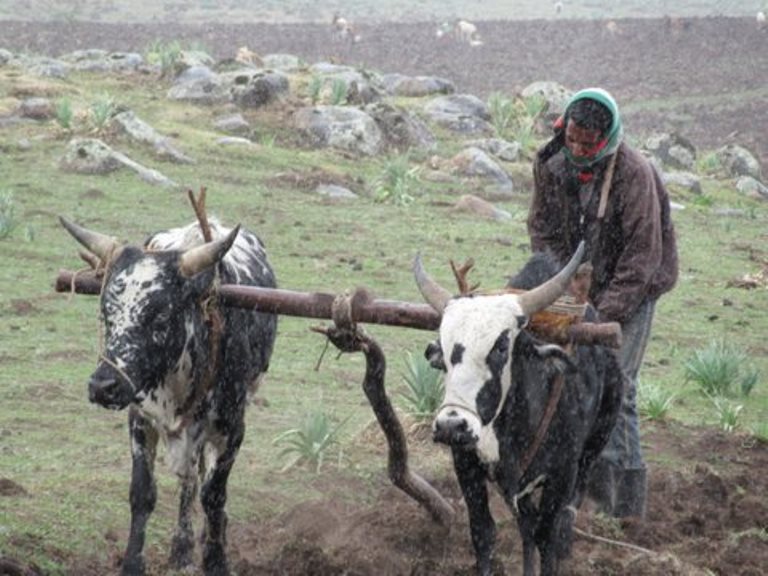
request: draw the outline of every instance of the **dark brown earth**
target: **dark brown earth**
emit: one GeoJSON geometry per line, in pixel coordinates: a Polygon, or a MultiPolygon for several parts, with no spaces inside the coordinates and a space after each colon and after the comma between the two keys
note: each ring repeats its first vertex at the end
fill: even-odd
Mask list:
{"type": "MultiPolygon", "coordinates": [[[[592,512],[588,501],[579,513],[572,557],[561,573],[566,576],[708,576],[763,576],[768,566],[766,523],[768,516],[768,445],[741,435],[671,424],[646,424],[643,440],[651,463],[647,519],[612,520],[592,512]],[[591,534],[614,542],[597,541],[591,534]]],[[[263,523],[230,523],[228,540],[233,571],[239,576],[470,576],[475,573],[465,509],[456,483],[451,475],[428,479],[459,512],[450,530],[438,526],[423,509],[381,477],[378,501],[369,505],[353,505],[343,496],[351,491],[365,492],[364,480],[339,482],[330,469],[316,477],[307,476],[313,487],[320,487],[326,497],[302,503],[263,523]]],[[[491,500],[498,528],[496,576],[520,575],[521,546],[514,519],[494,492],[491,500]]],[[[49,556],[61,559],[73,576],[103,576],[117,573],[126,535],[107,533],[100,545],[109,549],[111,560],[106,564],[91,557],[76,557],[64,550],[49,550],[49,556]]],[[[168,575],[166,550],[148,545],[148,571],[151,576],[168,575]]],[[[0,564],[0,575],[38,576],[46,572],[6,557],[0,564]]],[[[23,506],[23,492],[4,481],[0,497],[17,497],[23,506]]],[[[422,438],[410,437],[412,454],[433,448],[422,438]]],[[[16,543],[21,548],[38,549],[47,546],[43,540],[16,543]]],[[[383,437],[376,439],[382,443],[382,469],[385,461],[383,437]]]]}
{"type": "MultiPolygon", "coordinates": [[[[514,91],[535,80],[556,80],[571,88],[599,84],[611,90],[626,108],[629,136],[657,129],[675,129],[704,149],[735,141],[753,148],[768,167],[768,96],[766,92],[768,32],[759,32],[751,19],[696,19],[679,26],[659,21],[619,21],[619,33],[609,34],[602,22],[483,22],[484,45],[475,49],[434,40],[434,24],[381,25],[362,28],[363,42],[352,46],[333,43],[326,27],[314,25],[210,25],[206,26],[59,24],[3,23],[0,44],[7,49],[59,55],[82,47],[141,51],[152,41],[160,39],[202,43],[218,58],[231,57],[242,44],[262,54],[288,51],[311,62],[329,58],[386,72],[439,75],[455,81],[458,91],[484,96],[495,90],[514,91]],[[655,98],[657,105],[641,110],[633,104],[655,98]],[[671,114],[663,105],[676,104],[671,114]]],[[[648,553],[577,535],[571,560],[562,573],[573,576],[599,575],[672,576],[715,574],[719,576],[758,576],[768,573],[768,445],[740,435],[679,425],[645,423],[644,442],[651,464],[648,514],[645,521],[627,520],[615,522],[582,509],[576,524],[582,531],[647,549],[648,553]]],[[[474,565],[465,512],[455,480],[449,475],[428,479],[452,502],[459,513],[450,531],[437,526],[420,507],[381,478],[377,503],[355,506],[342,496],[363,486],[340,485],[330,468],[312,481],[328,495],[321,500],[303,503],[262,523],[230,524],[229,543],[232,567],[239,576],[470,576],[474,565]]],[[[102,543],[112,554],[108,563],[58,550],[49,551],[78,576],[100,576],[117,573],[126,534],[105,534],[102,543]]],[[[519,575],[520,543],[512,515],[494,498],[499,534],[497,556],[504,564],[497,574],[519,575]]],[[[0,574],[44,574],[40,569],[6,557],[0,561],[0,574]]],[[[150,546],[147,557],[151,575],[167,574],[166,551],[150,546]]],[[[24,488],[5,480],[0,482],[1,498],[17,498],[23,507],[24,488]]],[[[18,542],[18,550],[46,548],[46,541],[18,542]]],[[[412,437],[414,452],[430,449],[423,441],[412,437]]]]}
{"type": "Polygon", "coordinates": [[[151,42],[177,40],[185,44],[202,45],[217,58],[233,57],[240,45],[262,54],[282,52],[296,54],[311,62],[328,59],[389,73],[436,75],[452,80],[459,91],[483,97],[494,91],[514,92],[537,80],[555,80],[572,89],[599,84],[613,93],[624,108],[629,138],[657,130],[676,130],[700,148],[711,149],[732,142],[747,146],[760,157],[764,169],[768,169],[768,57],[768,29],[758,30],[753,18],[711,17],[681,20],[647,19],[619,20],[610,26],[602,20],[494,21],[477,23],[485,44],[475,48],[435,38],[436,23],[390,23],[360,26],[361,41],[355,45],[334,41],[329,26],[314,24],[210,24],[199,26],[168,23],[120,25],[115,24],[2,22],[1,48],[57,55],[84,48],[142,52],[151,42]],[[639,102],[655,101],[639,109],[639,102]]]}

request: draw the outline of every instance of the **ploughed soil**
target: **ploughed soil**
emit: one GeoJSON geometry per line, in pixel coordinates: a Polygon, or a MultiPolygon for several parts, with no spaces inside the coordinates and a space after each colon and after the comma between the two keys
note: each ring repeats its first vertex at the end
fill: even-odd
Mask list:
{"type": "Polygon", "coordinates": [[[749,147],[760,159],[765,172],[768,168],[768,57],[768,27],[759,30],[753,18],[708,17],[680,19],[577,20],[490,21],[477,23],[484,44],[473,48],[446,38],[436,39],[437,22],[367,24],[358,26],[360,41],[353,44],[334,39],[330,25],[257,23],[188,25],[172,23],[127,24],[2,22],[1,48],[56,56],[77,49],[91,48],[143,52],[152,42],[177,40],[188,46],[201,46],[217,58],[234,57],[239,46],[246,46],[259,54],[292,53],[311,63],[326,59],[388,73],[435,75],[454,81],[457,91],[485,98],[493,91],[516,92],[533,81],[554,80],[571,89],[598,85],[610,90],[624,109],[628,135],[638,137],[656,130],[677,131],[701,149],[712,149],[731,142],[749,147]]]}
{"type": "MultiPolygon", "coordinates": [[[[669,423],[646,423],[643,441],[650,464],[647,518],[615,520],[596,513],[588,500],[578,514],[572,555],[560,572],[565,575],[691,576],[695,575],[762,576],[768,566],[768,540],[765,533],[768,516],[768,445],[742,435],[669,423]]],[[[457,511],[450,529],[437,524],[422,507],[394,487],[383,477],[386,459],[383,435],[371,442],[381,442],[382,476],[375,480],[380,486],[374,503],[352,504],[348,494],[368,491],[362,480],[338,479],[330,466],[316,476],[307,473],[307,482],[323,488],[324,497],[289,507],[285,513],[255,523],[230,522],[227,544],[234,574],[243,576],[473,576],[474,563],[465,508],[457,485],[450,471],[427,479],[457,511]]],[[[495,575],[521,575],[521,546],[515,520],[492,489],[491,500],[498,529],[495,575]]],[[[106,533],[97,548],[110,551],[109,561],[74,556],[64,550],[49,550],[51,556],[61,558],[73,576],[101,576],[118,573],[126,534],[106,533]]],[[[166,549],[147,543],[148,574],[158,576],[168,574],[166,549]]],[[[34,576],[46,573],[20,559],[0,558],[0,574],[34,576]]],[[[435,449],[423,435],[410,437],[411,466],[418,471],[418,453],[435,449]]],[[[6,480],[0,483],[0,497],[18,498],[21,507],[25,498],[23,489],[6,480]]],[[[22,544],[46,547],[44,540],[22,544]]]]}
{"type": "MultiPolygon", "coordinates": [[[[751,147],[768,167],[768,98],[766,94],[768,31],[758,31],[751,19],[708,18],[677,22],[658,20],[619,21],[614,33],[599,21],[481,22],[484,44],[476,48],[435,40],[433,23],[389,24],[361,27],[362,42],[352,45],[332,41],[328,28],[320,25],[215,24],[186,27],[174,24],[108,25],[71,22],[55,24],[3,22],[0,43],[6,49],[58,55],[82,48],[143,51],[150,42],[161,39],[202,43],[215,57],[231,57],[242,44],[262,54],[284,52],[300,55],[310,62],[328,59],[386,72],[443,76],[455,82],[458,91],[485,97],[494,90],[515,91],[536,80],[556,80],[571,88],[600,84],[613,92],[625,108],[629,135],[658,129],[677,130],[700,147],[712,148],[732,141],[751,147]],[[631,104],[651,99],[656,103],[641,110],[631,104]]],[[[741,435],[671,424],[644,424],[644,443],[650,466],[648,511],[645,520],[613,520],[592,512],[588,501],[578,516],[572,558],[562,572],[571,575],[687,575],[756,576],[768,573],[768,445],[741,435]]],[[[241,576],[463,576],[473,574],[474,560],[462,496],[451,473],[427,479],[452,503],[458,514],[449,530],[440,526],[415,502],[379,477],[380,490],[374,503],[353,504],[347,496],[371,480],[338,482],[329,466],[318,477],[307,480],[323,486],[325,497],[289,508],[287,512],[258,523],[229,522],[228,545],[233,572],[241,576]]],[[[497,552],[498,574],[520,575],[521,546],[513,516],[494,493],[492,500],[498,527],[497,552]]],[[[73,556],[67,550],[51,550],[78,576],[101,576],[118,572],[126,534],[107,534],[95,547],[112,551],[110,561],[73,556]]],[[[24,559],[0,558],[0,574],[44,574],[24,559]]],[[[167,574],[167,551],[147,545],[148,573],[167,574]]],[[[0,478],[0,497],[24,500],[24,488],[0,478]]],[[[412,466],[418,470],[418,453],[433,448],[426,439],[412,438],[412,466]]],[[[28,544],[38,549],[48,546],[43,540],[28,544]]],[[[382,477],[386,458],[382,440],[382,477]]]]}

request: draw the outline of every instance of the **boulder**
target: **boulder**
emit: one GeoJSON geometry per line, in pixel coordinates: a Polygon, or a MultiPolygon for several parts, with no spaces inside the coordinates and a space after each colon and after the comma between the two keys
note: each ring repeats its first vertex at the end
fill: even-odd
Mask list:
{"type": "Polygon", "coordinates": [[[524,98],[530,98],[535,96],[542,97],[546,104],[543,114],[550,119],[555,119],[564,113],[567,102],[574,93],[557,82],[553,81],[536,81],[524,87],[520,94],[524,98]]]}
{"type": "Polygon", "coordinates": [[[660,161],[662,165],[672,168],[684,170],[689,170],[693,169],[695,164],[697,153],[695,146],[687,139],[676,133],[657,133],[650,136],[645,142],[644,147],[648,152],[660,161]]]}
{"type": "Polygon", "coordinates": [[[364,112],[373,118],[381,131],[387,147],[402,152],[412,149],[431,150],[436,146],[436,139],[425,123],[420,119],[405,109],[386,102],[376,102],[363,107],[364,112]]]}
{"type": "Polygon", "coordinates": [[[736,183],[736,189],[741,193],[751,198],[762,200],[768,200],[768,186],[767,186],[758,180],[750,176],[741,176],[736,183]]]}
{"type": "Polygon", "coordinates": [[[721,164],[729,175],[734,177],[743,176],[750,176],[757,180],[762,180],[760,164],[757,159],[750,151],[743,147],[735,144],[729,144],[716,150],[716,155],[721,164]]]}
{"type": "Polygon", "coordinates": [[[298,72],[306,68],[306,63],[296,55],[278,53],[265,55],[262,59],[265,68],[291,73],[298,72]]]}
{"type": "Polygon", "coordinates": [[[430,100],[425,104],[423,109],[430,119],[439,125],[459,133],[492,133],[493,129],[490,123],[490,114],[486,105],[480,98],[469,94],[455,94],[436,97],[430,100]]]}
{"type": "Polygon", "coordinates": [[[486,139],[474,140],[464,143],[468,146],[475,147],[501,160],[509,162],[515,162],[519,160],[521,151],[521,145],[517,142],[510,142],[506,140],[498,138],[490,138],[486,139]]]}
{"type": "Polygon", "coordinates": [[[450,94],[455,93],[455,85],[449,80],[433,76],[408,76],[400,74],[387,74],[382,77],[382,82],[387,93],[391,95],[405,97],[422,97],[440,94],[450,94]]]}
{"type": "Polygon", "coordinates": [[[354,108],[339,106],[317,106],[303,108],[297,111],[294,116],[294,121],[296,128],[306,135],[314,147],[331,147],[345,150],[363,155],[374,155],[380,152],[384,145],[384,138],[376,122],[371,116],[360,110],[354,108]]]}
{"type": "Polygon", "coordinates": [[[464,195],[452,206],[455,211],[477,215],[487,219],[502,221],[511,220],[511,215],[509,212],[499,209],[489,202],[475,195],[464,195]]]}
{"type": "Polygon", "coordinates": [[[121,164],[115,156],[112,149],[100,140],[89,138],[74,138],[68,144],[64,155],[60,161],[60,168],[65,171],[83,174],[107,174],[120,168],[121,164]]]}
{"type": "Polygon", "coordinates": [[[474,178],[486,181],[491,184],[487,188],[496,195],[503,197],[511,196],[513,189],[513,183],[510,177],[499,164],[481,149],[474,147],[469,147],[456,154],[450,161],[454,173],[464,177],[474,178]]]}
{"type": "Polygon", "coordinates": [[[677,187],[688,191],[696,195],[701,195],[702,191],[700,178],[695,174],[685,171],[670,171],[662,173],[662,180],[665,185],[677,187]]]}
{"type": "Polygon", "coordinates": [[[275,101],[288,93],[289,89],[289,79],[284,73],[273,71],[257,71],[249,74],[239,74],[235,76],[231,91],[233,101],[242,108],[259,108],[275,101]]]}
{"type": "Polygon", "coordinates": [[[151,126],[136,116],[133,111],[128,110],[117,113],[111,120],[112,124],[118,132],[125,134],[134,141],[151,146],[154,150],[157,156],[163,159],[167,159],[174,162],[187,164],[194,163],[194,160],[176,148],[172,143],[169,138],[160,134],[151,126]]]}
{"type": "Polygon", "coordinates": [[[48,120],[52,118],[56,115],[54,104],[47,98],[37,97],[24,99],[19,106],[18,112],[21,117],[36,120],[48,120]]]}

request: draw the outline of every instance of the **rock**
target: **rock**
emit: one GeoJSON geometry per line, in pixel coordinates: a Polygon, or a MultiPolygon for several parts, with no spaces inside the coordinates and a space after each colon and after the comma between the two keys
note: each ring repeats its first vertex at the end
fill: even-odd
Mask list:
{"type": "Polygon", "coordinates": [[[266,105],[279,99],[289,91],[289,79],[283,73],[271,71],[259,71],[249,75],[241,74],[237,76],[231,91],[233,101],[239,106],[245,108],[256,108],[266,105]]]}
{"type": "Polygon", "coordinates": [[[690,170],[694,168],[697,152],[695,147],[690,141],[676,133],[657,133],[650,136],[645,142],[644,147],[649,153],[660,161],[662,165],[677,169],[690,170]]]}
{"type": "Polygon", "coordinates": [[[297,111],[294,116],[295,126],[309,138],[313,146],[320,147],[328,146],[341,149],[368,156],[377,154],[383,149],[384,141],[381,131],[372,117],[360,110],[352,108],[339,106],[318,106],[303,108],[297,111]]]}
{"type": "Polygon", "coordinates": [[[247,134],[250,130],[250,125],[242,115],[238,113],[218,118],[214,122],[214,127],[218,130],[232,134],[247,134]]]}
{"type": "Polygon", "coordinates": [[[254,142],[246,138],[242,137],[232,136],[220,138],[215,142],[220,145],[237,145],[249,147],[253,147],[257,146],[254,142]]]}
{"type": "Polygon", "coordinates": [[[61,57],[62,60],[71,64],[75,70],[93,72],[112,72],[135,71],[145,64],[144,58],[140,54],[133,52],[109,52],[105,50],[97,49],[89,49],[85,50],[78,50],[61,57]]]}
{"type": "Polygon", "coordinates": [[[387,74],[382,77],[382,82],[387,93],[391,95],[406,97],[423,97],[438,94],[453,94],[455,91],[455,85],[449,80],[433,76],[408,76],[400,74],[387,74]]]}
{"type": "Polygon", "coordinates": [[[332,184],[319,184],[315,190],[317,194],[333,199],[357,199],[359,196],[347,188],[332,184]]]}
{"type": "Polygon", "coordinates": [[[170,139],[160,134],[152,127],[136,116],[133,111],[128,110],[118,113],[111,119],[112,125],[135,141],[143,144],[147,144],[153,147],[158,157],[178,163],[183,163],[185,164],[194,163],[194,160],[180,151],[171,143],[170,139]]]}
{"type": "Polygon", "coordinates": [[[466,142],[466,146],[476,147],[493,156],[501,160],[509,162],[516,162],[520,157],[521,145],[517,142],[510,142],[506,140],[497,138],[487,138],[489,139],[474,140],[466,142]]]}
{"type": "Polygon", "coordinates": [[[741,193],[751,198],[762,200],[768,200],[768,186],[767,186],[758,180],[750,176],[741,176],[736,183],[736,189],[741,193]]]}
{"type": "Polygon", "coordinates": [[[456,154],[450,161],[454,172],[462,176],[483,179],[491,182],[493,191],[503,196],[511,196],[513,189],[513,184],[511,179],[507,173],[491,158],[481,149],[474,147],[470,147],[456,154]]]}
{"type": "Polygon", "coordinates": [[[220,77],[215,75],[211,77],[197,79],[174,84],[167,93],[167,97],[172,100],[184,101],[202,105],[216,105],[226,103],[231,101],[230,85],[220,77]]]}
{"type": "Polygon", "coordinates": [[[493,130],[490,124],[490,115],[486,104],[476,96],[467,94],[455,94],[453,95],[439,96],[428,101],[424,106],[424,111],[432,121],[453,131],[464,133],[491,133],[493,130]]]}
{"type": "Polygon", "coordinates": [[[0,49],[0,66],[3,66],[9,63],[14,57],[13,53],[8,50],[4,49],[0,49]]]}
{"type": "Polygon", "coordinates": [[[537,81],[526,86],[521,92],[521,97],[525,98],[529,98],[537,96],[542,97],[546,103],[543,113],[547,118],[553,119],[558,117],[564,113],[566,105],[573,93],[573,92],[557,82],[553,81],[537,81]]]}
{"type": "Polygon", "coordinates": [[[730,176],[750,176],[758,180],[762,180],[760,165],[754,155],[744,147],[734,144],[729,144],[718,149],[715,153],[721,164],[730,176]]]}
{"type": "Polygon", "coordinates": [[[692,173],[683,171],[662,172],[662,179],[666,186],[667,185],[675,186],[689,191],[697,195],[701,195],[702,193],[700,178],[696,175],[692,173]]]}
{"type": "Polygon", "coordinates": [[[381,131],[387,147],[402,152],[412,149],[431,150],[436,146],[436,139],[425,123],[420,119],[405,109],[386,102],[375,102],[364,107],[363,111],[372,117],[381,131]]]}
{"type": "Polygon", "coordinates": [[[98,139],[86,138],[75,138],[68,143],[65,153],[60,162],[61,170],[83,174],[107,174],[120,168],[121,164],[115,157],[111,148],[98,139]]]}
{"type": "Polygon", "coordinates": [[[452,208],[459,212],[468,213],[478,215],[484,218],[500,221],[510,220],[512,215],[508,212],[497,208],[487,201],[474,195],[462,195],[452,208]]]}
{"type": "Polygon", "coordinates": [[[30,98],[23,100],[19,107],[19,114],[21,117],[36,120],[48,120],[55,117],[55,107],[49,99],[38,97],[30,98]]]}

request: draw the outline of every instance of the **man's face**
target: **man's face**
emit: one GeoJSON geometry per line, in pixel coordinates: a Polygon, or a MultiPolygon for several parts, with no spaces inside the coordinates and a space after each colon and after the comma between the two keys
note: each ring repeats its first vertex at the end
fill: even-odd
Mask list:
{"type": "Polygon", "coordinates": [[[569,119],[566,127],[565,136],[565,144],[574,158],[583,158],[588,159],[596,155],[604,146],[605,142],[601,137],[600,130],[582,128],[569,119]]]}

